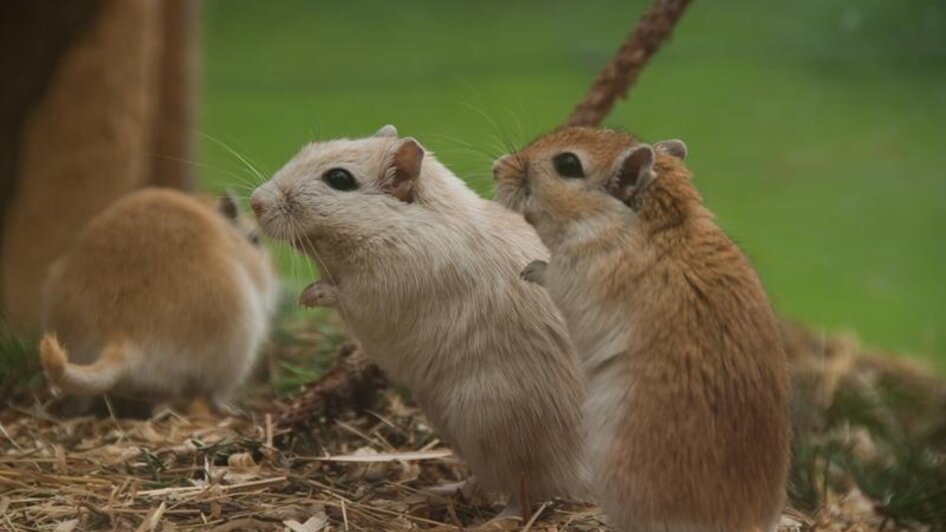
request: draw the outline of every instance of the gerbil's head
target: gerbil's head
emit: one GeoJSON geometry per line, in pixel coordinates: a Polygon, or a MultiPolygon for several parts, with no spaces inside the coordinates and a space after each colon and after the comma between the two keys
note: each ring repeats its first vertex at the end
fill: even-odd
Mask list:
{"type": "Polygon", "coordinates": [[[257,188],[251,196],[251,205],[265,234],[277,239],[288,241],[299,248],[304,245],[303,239],[323,239],[354,238],[374,232],[400,209],[414,202],[416,195],[415,187],[426,152],[414,138],[398,138],[395,126],[388,125],[381,128],[374,136],[360,139],[340,139],[313,143],[306,146],[267,182],[257,188]]]}
{"type": "Polygon", "coordinates": [[[207,207],[215,211],[226,219],[237,232],[251,244],[256,248],[263,249],[260,242],[260,228],[253,218],[245,215],[239,209],[237,200],[230,190],[226,190],[219,197],[211,194],[199,193],[195,195],[195,198],[207,207]]]}
{"type": "Polygon", "coordinates": [[[219,196],[207,193],[198,193],[193,196],[206,207],[215,211],[227,220],[236,231],[247,241],[255,247],[262,249],[260,241],[260,228],[253,218],[245,215],[240,211],[237,200],[230,190],[226,190],[219,196]]]}
{"type": "Polygon", "coordinates": [[[496,181],[496,200],[508,207],[522,212],[548,246],[553,247],[569,236],[592,237],[599,232],[597,228],[614,227],[614,221],[625,225],[627,220],[655,229],[679,224],[701,201],[682,162],[686,155],[686,148],[681,140],[669,140],[650,145],[640,143],[631,135],[610,130],[568,126],[541,137],[518,152],[502,156],[494,163],[493,170],[496,181]]]}

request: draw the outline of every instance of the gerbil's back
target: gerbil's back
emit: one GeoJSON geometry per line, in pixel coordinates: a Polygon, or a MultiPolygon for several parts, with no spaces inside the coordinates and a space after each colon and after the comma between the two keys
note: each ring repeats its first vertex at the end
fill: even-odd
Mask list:
{"type": "Polygon", "coordinates": [[[234,242],[227,231],[226,220],[200,201],[178,192],[154,189],[137,192],[119,201],[104,211],[86,226],[68,253],[53,269],[46,288],[47,328],[67,337],[75,334],[101,343],[106,335],[123,335],[137,338],[143,335],[174,336],[183,341],[200,342],[203,330],[225,328],[228,315],[221,308],[237,311],[240,304],[239,287],[233,273],[234,242]]]}
{"type": "Polygon", "coordinates": [[[637,341],[629,357],[629,374],[643,407],[630,407],[619,440],[629,443],[615,454],[621,470],[633,475],[638,486],[665,486],[668,482],[683,486],[694,497],[684,505],[671,491],[650,488],[647,496],[656,513],[673,514],[686,521],[728,523],[734,526],[733,518],[746,527],[768,522],[781,506],[789,457],[788,380],[786,363],[775,318],[755,271],[734,243],[707,216],[673,230],[679,233],[663,235],[677,243],[651,265],[634,300],[637,341]],[[651,450],[662,449],[656,457],[651,450]]]}

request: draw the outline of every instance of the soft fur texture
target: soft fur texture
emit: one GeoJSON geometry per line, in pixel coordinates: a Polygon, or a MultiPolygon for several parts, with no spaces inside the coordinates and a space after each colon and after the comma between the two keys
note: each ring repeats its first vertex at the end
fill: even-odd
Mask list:
{"type": "Polygon", "coordinates": [[[333,305],[364,349],[390,377],[407,386],[432,423],[471,467],[478,487],[506,495],[516,504],[520,492],[533,502],[553,496],[582,495],[586,485],[579,432],[583,385],[580,370],[560,315],[543,289],[520,282],[518,272],[526,259],[547,254],[533,230],[516,215],[478,196],[412,139],[400,139],[389,125],[370,138],[336,140],[308,145],[251,197],[264,233],[291,242],[319,264],[323,279],[303,293],[303,303],[333,305]],[[359,183],[357,190],[339,191],[328,186],[322,176],[331,168],[346,168],[359,183]]]}
{"type": "Polygon", "coordinates": [[[776,526],[783,503],[790,448],[789,385],[786,362],[775,318],[757,275],[746,258],[715,223],[692,184],[690,174],[679,158],[687,152],[678,140],[644,147],[630,136],[607,130],[568,128],[551,133],[517,153],[501,158],[494,167],[499,201],[525,213],[551,251],[549,264],[532,263],[522,275],[543,282],[563,313],[589,379],[585,412],[593,470],[606,510],[619,529],[631,531],[770,531],[776,526]],[[552,158],[567,151],[580,158],[585,178],[563,178],[556,171],[552,158]]]}
{"type": "Polygon", "coordinates": [[[262,248],[252,243],[237,219],[228,218],[223,212],[233,213],[232,204],[166,190],[148,189],[126,196],[89,222],[65,256],[54,264],[46,282],[42,306],[46,335],[40,344],[42,359],[49,381],[64,390],[81,396],[106,392],[184,404],[198,397],[222,408],[249,374],[274,312],[277,286],[269,257],[262,248]]]}

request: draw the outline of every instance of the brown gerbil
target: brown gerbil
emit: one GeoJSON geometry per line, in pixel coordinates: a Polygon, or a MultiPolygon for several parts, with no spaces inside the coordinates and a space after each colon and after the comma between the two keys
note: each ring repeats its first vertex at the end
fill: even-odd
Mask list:
{"type": "Polygon", "coordinates": [[[53,265],[46,280],[42,305],[45,336],[41,342],[41,357],[48,381],[67,392],[86,397],[108,392],[152,401],[185,404],[200,397],[221,410],[250,372],[275,307],[277,284],[269,256],[241,224],[235,203],[228,196],[220,200],[193,197],[173,190],[145,189],[122,198],[90,221],[64,256],[53,265]]]}
{"type": "Polygon", "coordinates": [[[681,141],[668,141],[649,146],[617,131],[567,127],[543,137],[517,153],[503,157],[494,164],[498,201],[524,213],[551,251],[549,263],[533,262],[523,272],[524,278],[544,284],[562,312],[588,377],[588,397],[585,407],[589,452],[606,511],[620,529],[638,531],[770,531],[776,526],[783,503],[790,451],[789,386],[786,362],[776,321],[759,279],[746,257],[717,225],[691,182],[691,174],[682,161],[687,151],[681,141]]]}

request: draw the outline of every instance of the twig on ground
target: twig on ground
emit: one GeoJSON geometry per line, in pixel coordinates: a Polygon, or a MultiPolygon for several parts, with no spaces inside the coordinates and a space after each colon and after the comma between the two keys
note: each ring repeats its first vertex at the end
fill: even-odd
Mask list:
{"type": "Polygon", "coordinates": [[[379,391],[387,387],[387,380],[379,368],[367,359],[356,346],[348,344],[339,348],[334,365],[319,379],[311,383],[301,392],[293,397],[292,401],[278,416],[274,423],[281,428],[290,428],[307,423],[320,415],[333,416],[339,409],[364,407],[369,405],[379,391]]]}

